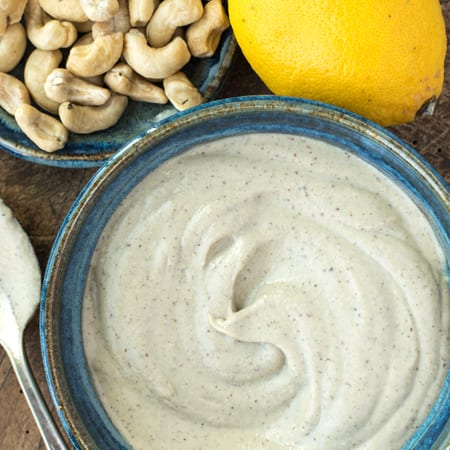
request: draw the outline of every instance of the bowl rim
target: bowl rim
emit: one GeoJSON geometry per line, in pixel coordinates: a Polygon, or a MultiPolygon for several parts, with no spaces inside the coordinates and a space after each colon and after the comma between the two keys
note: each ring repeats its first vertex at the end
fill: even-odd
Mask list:
{"type": "MultiPolygon", "coordinates": [[[[447,273],[449,273],[450,255],[450,188],[440,174],[414,149],[388,130],[360,116],[337,107],[320,102],[290,97],[263,95],[238,97],[215,101],[201,105],[188,111],[178,113],[160,122],[157,129],[150,129],[138,136],[113,155],[94,175],[81,191],[69,210],[59,230],[53,245],[44,277],[40,310],[40,336],[44,369],[48,386],[60,420],[68,436],[76,448],[95,448],[95,444],[87,432],[76,427],[77,413],[72,405],[65,402],[64,384],[58,371],[59,360],[56,319],[60,300],[57,296],[60,283],[65,276],[65,259],[70,251],[77,228],[82,228],[85,215],[101,194],[121,172],[137,161],[140,156],[149,152],[152,147],[179,133],[188,126],[196,126],[202,120],[208,122],[217,121],[224,116],[241,116],[247,114],[252,117],[258,114],[270,115],[275,113],[306,117],[312,117],[319,122],[323,121],[359,135],[385,149],[391,157],[405,163],[411,171],[417,174],[434,196],[431,208],[432,218],[440,228],[435,232],[443,234],[444,242],[441,241],[447,260],[447,273]],[[434,215],[434,211],[438,204],[443,209],[447,223],[441,225],[441,220],[434,215]]],[[[428,420],[431,415],[443,410],[448,417],[450,405],[450,369],[441,394],[430,415],[415,434],[405,445],[402,450],[429,448],[425,446],[416,447],[415,441],[422,436],[426,436],[433,424],[428,420]]],[[[450,443],[450,419],[441,427],[437,445],[442,449],[450,443]]],[[[156,166],[173,155],[169,152],[154,158],[156,166]]],[[[249,132],[245,128],[238,133],[228,130],[231,135],[249,132]]],[[[184,143],[178,144],[185,149],[194,143],[184,143]]],[[[144,176],[154,170],[146,168],[144,176]]],[[[319,130],[316,136],[322,136],[323,130],[319,130]]],[[[274,122],[273,129],[279,126],[274,122]]],[[[207,129],[206,134],[212,133],[207,129]]]]}

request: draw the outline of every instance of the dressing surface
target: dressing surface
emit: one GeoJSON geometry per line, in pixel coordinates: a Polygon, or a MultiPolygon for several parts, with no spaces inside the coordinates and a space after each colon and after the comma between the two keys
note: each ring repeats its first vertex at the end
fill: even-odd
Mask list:
{"type": "Polygon", "coordinates": [[[318,450],[323,448],[372,450],[401,447],[426,418],[443,385],[449,367],[450,302],[445,257],[426,218],[405,193],[380,172],[346,150],[303,136],[261,133],[224,138],[198,145],[159,166],[134,188],[120,204],[103,231],[91,262],[83,303],[82,328],[88,366],[102,403],[118,429],[136,450],[146,450],[150,442],[158,450],[203,448],[220,450],[253,448],[318,450]]]}

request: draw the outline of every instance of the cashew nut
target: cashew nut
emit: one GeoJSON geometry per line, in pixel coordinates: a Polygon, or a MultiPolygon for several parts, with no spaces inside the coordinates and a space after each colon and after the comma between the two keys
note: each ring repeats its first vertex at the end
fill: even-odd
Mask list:
{"type": "Polygon", "coordinates": [[[84,77],[89,77],[104,74],[114,66],[121,56],[123,47],[123,34],[119,32],[110,34],[100,35],[90,43],[76,43],[70,50],[66,65],[67,69],[77,76],[84,77]]]}
{"type": "Polygon", "coordinates": [[[129,31],[131,27],[128,9],[128,4],[127,0],[119,0],[119,9],[117,13],[109,21],[101,22],[97,22],[93,24],[92,29],[92,34],[94,39],[98,36],[102,34],[109,34],[117,32],[125,33],[129,31]]]}
{"type": "Polygon", "coordinates": [[[222,34],[230,25],[229,21],[221,0],[210,0],[205,6],[203,16],[196,22],[189,26],[186,33],[186,37],[189,48],[193,56],[202,58],[212,56],[215,52],[219,44],[222,34]]]}
{"type": "Polygon", "coordinates": [[[27,40],[25,30],[21,23],[16,23],[9,26],[3,36],[0,36],[0,71],[4,72],[8,72],[14,69],[23,57],[27,44],[27,40]]]}
{"type": "Polygon", "coordinates": [[[86,134],[106,129],[116,124],[125,110],[128,102],[128,97],[116,94],[112,94],[110,98],[104,105],[98,106],[84,106],[76,105],[70,102],[65,102],[60,105],[59,110],[59,115],[62,122],[70,131],[81,134],[86,134]]]}
{"type": "Polygon", "coordinates": [[[62,52],[59,50],[48,51],[36,49],[30,54],[25,64],[24,71],[24,80],[32,98],[36,103],[44,109],[52,113],[56,114],[58,110],[58,103],[48,98],[43,87],[48,76],[54,69],[58,67],[62,59],[62,52]]]}
{"type": "Polygon", "coordinates": [[[75,41],[77,37],[77,30],[74,25],[70,22],[51,19],[45,11],[40,6],[38,0],[29,0],[25,12],[25,21],[28,37],[32,44],[37,48],[44,50],[54,50],[71,46],[75,41]]]}
{"type": "Polygon", "coordinates": [[[164,104],[168,102],[167,97],[163,89],[142,77],[133,71],[131,67],[124,63],[119,63],[105,75],[105,82],[112,91],[121,94],[126,95],[133,100],[151,103],[164,104]]]}
{"type": "Polygon", "coordinates": [[[80,5],[83,10],[89,19],[95,22],[101,22],[108,21],[116,14],[119,9],[119,0],[80,0],[80,5]]]}
{"type": "Polygon", "coordinates": [[[20,80],[13,76],[5,73],[0,72],[0,106],[11,115],[14,116],[18,106],[23,103],[30,104],[30,97],[27,89],[23,83],[20,80]]]}
{"type": "Polygon", "coordinates": [[[157,48],[153,48],[147,45],[147,41],[145,35],[137,29],[131,29],[125,36],[124,48],[123,55],[127,63],[138,73],[144,77],[154,80],[161,80],[177,72],[189,61],[191,56],[186,43],[182,38],[178,37],[175,38],[163,47],[157,48]]]}
{"type": "Polygon", "coordinates": [[[191,24],[200,19],[203,13],[203,6],[201,0],[163,0],[155,11],[148,24],[146,30],[147,39],[151,47],[161,47],[165,45],[171,40],[175,30],[179,27],[191,24]]]}
{"type": "Polygon", "coordinates": [[[167,78],[163,82],[164,89],[168,98],[172,104],[177,110],[182,111],[200,104],[204,102],[203,96],[183,72],[179,72],[167,78]]]}
{"type": "Polygon", "coordinates": [[[40,5],[42,9],[46,12],[52,17],[59,20],[65,20],[73,22],[84,22],[88,20],[87,16],[81,7],[80,0],[39,0],[40,5]]]}
{"type": "Polygon", "coordinates": [[[28,0],[0,0],[0,36],[2,36],[10,25],[17,23],[21,21],[26,4],[28,0]]]}
{"type": "Polygon", "coordinates": [[[128,5],[129,10],[130,22],[132,27],[139,27],[146,26],[152,16],[154,11],[157,7],[159,3],[159,0],[128,0],[129,7],[128,5]]]}
{"type": "Polygon", "coordinates": [[[68,131],[57,119],[49,115],[43,113],[34,107],[28,104],[22,103],[16,108],[15,117],[17,123],[23,132],[40,148],[48,152],[53,152],[64,147],[68,139],[68,131]]]}
{"type": "Polygon", "coordinates": [[[83,105],[101,105],[107,102],[111,95],[109,90],[74,76],[71,72],[66,69],[61,68],[57,68],[49,74],[44,85],[44,89],[47,96],[58,103],[62,103],[67,101],[83,105]]]}
{"type": "Polygon", "coordinates": [[[203,96],[181,70],[193,56],[202,57],[210,56],[216,51],[222,32],[230,26],[221,0],[0,0],[0,106],[16,118],[18,124],[25,134],[43,150],[54,151],[64,147],[70,132],[85,134],[107,129],[117,123],[127,107],[128,99],[159,104],[170,102],[180,111],[204,102],[203,96]],[[35,48],[25,62],[23,83],[7,73],[15,68],[25,53],[28,37],[35,48]],[[59,114],[60,121],[42,112],[30,104],[32,100],[40,107],[54,114],[59,114]],[[60,48],[69,48],[65,68],[59,68],[63,57],[60,48]],[[26,31],[20,22],[23,14],[26,31]],[[153,82],[162,81],[163,88],[153,82]],[[84,33],[77,42],[77,33],[84,33]]]}

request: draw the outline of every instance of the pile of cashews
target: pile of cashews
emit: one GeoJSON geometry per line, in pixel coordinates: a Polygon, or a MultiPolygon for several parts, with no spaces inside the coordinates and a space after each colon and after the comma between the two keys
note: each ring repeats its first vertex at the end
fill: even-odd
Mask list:
{"type": "Polygon", "coordinates": [[[42,150],[52,152],[64,148],[70,132],[85,134],[107,129],[117,123],[127,107],[128,99],[159,104],[172,103],[176,109],[183,110],[204,102],[201,94],[182,70],[192,57],[203,58],[212,56],[218,47],[222,34],[230,25],[221,0],[44,0],[0,0],[0,107],[13,116],[21,130],[42,150]],[[23,82],[9,73],[15,69],[24,57],[26,48],[31,43],[33,48],[24,64],[23,82]],[[67,49],[65,58],[61,49],[67,49]]]}

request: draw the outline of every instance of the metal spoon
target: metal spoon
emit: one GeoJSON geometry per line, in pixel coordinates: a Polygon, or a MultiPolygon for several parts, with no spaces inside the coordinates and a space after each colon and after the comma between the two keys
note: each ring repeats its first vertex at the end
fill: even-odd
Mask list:
{"type": "Polygon", "coordinates": [[[16,220],[8,207],[0,200],[0,344],[5,350],[8,355],[21,387],[46,446],[49,449],[62,450],[67,448],[44,401],[34,378],[30,370],[24,348],[23,336],[26,326],[36,310],[40,299],[41,275],[37,259],[28,237],[16,220]]]}

